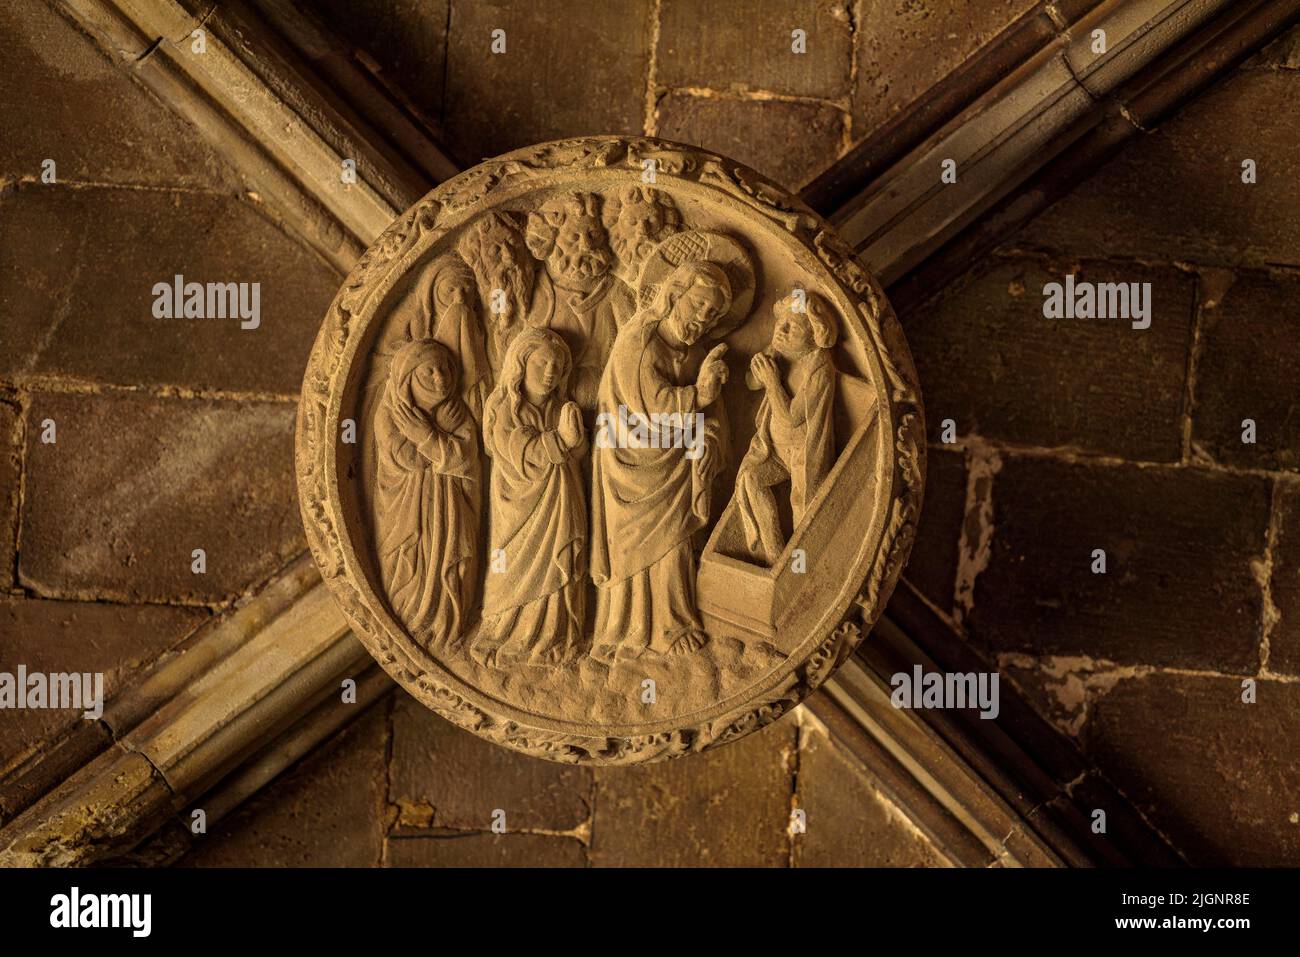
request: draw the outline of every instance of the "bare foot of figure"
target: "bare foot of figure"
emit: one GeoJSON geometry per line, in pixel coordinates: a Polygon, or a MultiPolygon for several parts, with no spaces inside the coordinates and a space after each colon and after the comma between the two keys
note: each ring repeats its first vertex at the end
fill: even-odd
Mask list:
{"type": "Polygon", "coordinates": [[[704,647],[709,642],[709,636],[706,632],[696,629],[687,631],[674,641],[668,652],[669,656],[693,653],[704,647]]]}
{"type": "Polygon", "coordinates": [[[595,645],[590,652],[590,657],[607,664],[612,663],[619,646],[613,642],[603,642],[595,645]]]}
{"type": "Polygon", "coordinates": [[[640,659],[643,654],[648,655],[652,655],[651,649],[624,642],[618,646],[614,656],[618,660],[623,661],[640,659]]]}

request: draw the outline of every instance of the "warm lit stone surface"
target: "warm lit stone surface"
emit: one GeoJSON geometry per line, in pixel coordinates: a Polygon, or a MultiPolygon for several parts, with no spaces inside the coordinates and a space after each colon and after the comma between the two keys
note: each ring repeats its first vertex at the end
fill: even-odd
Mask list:
{"type": "Polygon", "coordinates": [[[890,118],[904,110],[1021,15],[1037,6],[1034,0],[981,0],[977,3],[956,3],[939,0],[905,0],[901,2],[856,1],[857,70],[854,94],[854,139],[864,138],[890,118]]]}
{"type": "Polygon", "coordinates": [[[792,4],[667,0],[657,6],[645,0],[596,5],[578,0],[550,0],[544,5],[497,0],[440,0],[427,4],[385,0],[362,16],[354,4],[329,0],[324,17],[376,65],[381,78],[441,124],[447,144],[463,166],[533,141],[591,133],[638,133],[644,131],[648,84],[654,82],[655,134],[715,149],[749,162],[789,186],[799,185],[837,157],[844,142],[845,110],[852,114],[852,139],[859,140],[907,108],[1036,4],[1031,0],[995,0],[974,5],[921,0],[889,5],[855,0],[800,0],[792,4]],[[759,95],[762,99],[691,104],[685,90],[759,95]],[[791,53],[792,29],[806,30],[807,53],[791,53]],[[506,30],[506,53],[491,54],[492,30],[506,30]]]}
{"type": "Polygon", "coordinates": [[[362,643],[416,699],[457,725],[501,745],[564,764],[624,765],[692,754],[760,728],[813,691],[860,640],[864,629],[844,617],[854,596],[869,620],[891,592],[911,543],[924,480],[921,408],[901,331],[880,289],[826,224],[796,213],[783,230],[773,229],[774,209],[794,209],[795,198],[728,158],[644,138],[593,137],[532,146],[483,163],[433,190],[404,213],[350,272],[311,353],[298,420],[296,462],[306,530],[317,561],[362,643]],[[644,172],[665,166],[651,187],[644,172]]]}
{"type": "Polygon", "coordinates": [[[800,0],[794,3],[748,3],[743,0],[666,0],[662,3],[656,78],[657,86],[671,88],[689,87],[722,90],[754,90],[782,94],[833,99],[848,95],[852,50],[850,0],[800,0]],[[793,53],[792,30],[804,30],[805,53],[793,53]]]}
{"type": "MultiPolygon", "coordinates": [[[[0,597],[0,671],[15,675],[18,665],[25,665],[29,673],[102,673],[105,698],[138,677],[139,670],[193,631],[208,616],[202,609],[0,597]]],[[[0,710],[0,775],[10,763],[28,754],[61,731],[84,719],[80,711],[47,709],[0,710]]]]}
{"type": "Polygon", "coordinates": [[[1292,675],[1300,674],[1300,482],[1284,481],[1278,490],[1276,504],[1277,541],[1272,552],[1271,585],[1272,598],[1280,617],[1273,630],[1270,643],[1269,670],[1292,675]]]}
{"type": "Polygon", "coordinates": [[[952,608],[960,535],[965,516],[967,477],[963,452],[930,447],[927,459],[925,498],[916,538],[904,577],[943,612],[948,613],[952,608]]]}
{"type": "Polygon", "coordinates": [[[1071,665],[1083,665],[1088,662],[1080,658],[1036,658],[1016,652],[1002,654],[996,659],[1000,680],[1015,688],[1017,692],[1035,711],[1067,736],[1076,738],[1086,718],[1086,683],[1092,672],[1086,668],[1078,673],[1069,670],[1071,665]]]}
{"type": "Polygon", "coordinates": [[[796,189],[833,161],[838,151],[842,135],[843,113],[832,106],[820,103],[773,100],[748,100],[714,96],[697,96],[684,93],[671,93],[658,102],[656,112],[658,134],[664,138],[693,144],[731,156],[781,183],[796,189]]]}
{"type": "Polygon", "coordinates": [[[1198,367],[1192,437],[1195,446],[1214,460],[1234,467],[1300,470],[1300,348],[1292,347],[1300,338],[1300,315],[1294,307],[1300,295],[1300,277],[1290,274],[1239,270],[1217,305],[1203,310],[1200,332],[1202,346],[1198,367]],[[1243,420],[1255,421],[1255,443],[1243,442],[1243,420]]]}
{"type": "Polygon", "coordinates": [[[1204,94],[1149,135],[1137,137],[1114,159],[1020,234],[1022,240],[1083,255],[1134,257],[1145,260],[1186,261],[1226,265],[1275,263],[1300,264],[1300,159],[1295,147],[1295,125],[1288,121],[1300,89],[1300,74],[1292,71],[1243,70],[1204,94]],[[1241,179],[1243,159],[1255,159],[1258,182],[1246,185],[1241,179]]]}
{"type": "Polygon", "coordinates": [[[791,722],[775,725],[732,746],[707,752],[698,758],[637,767],[583,771],[595,784],[540,777],[529,767],[573,772],[495,748],[433,716],[398,693],[392,700],[392,741],[387,773],[374,760],[384,750],[383,735],[371,724],[382,705],[332,745],[277,782],[202,841],[187,863],[252,867],[263,863],[364,864],[372,852],[375,820],[372,803],[390,781],[385,864],[397,867],[481,866],[560,867],[603,866],[786,866],[791,863],[790,812],[796,805],[807,810],[808,832],[796,839],[794,862],[802,866],[942,866],[943,858],[865,774],[831,742],[791,722]],[[591,819],[575,822],[564,812],[593,798],[591,819]],[[491,833],[491,810],[500,805],[506,813],[504,834],[491,833]],[[341,833],[345,816],[355,816],[357,835],[341,833]],[[418,802],[406,796],[417,778],[424,790],[418,802]],[[797,762],[800,795],[793,797],[797,762]],[[796,756],[796,736],[801,733],[803,751],[796,756]],[[530,798],[530,787],[544,793],[530,798]]]}
{"type": "MultiPolygon", "coordinates": [[[[1256,705],[1241,704],[1241,677],[1256,674],[1265,655],[1269,672],[1292,676],[1300,669],[1300,504],[1291,475],[1279,477],[1274,548],[1265,548],[1274,478],[1226,469],[1295,469],[1294,358],[1293,279],[1285,269],[1240,268],[1242,264],[1297,262],[1294,130],[1284,122],[1300,78],[1291,68],[1294,32],[1244,69],[1132,144],[1015,238],[1015,245],[1068,257],[1109,257],[1115,278],[1137,280],[1152,262],[1190,261],[1201,313],[1196,359],[1189,364],[1190,342],[1138,363],[1131,350],[1156,331],[1163,313],[1158,285],[1154,328],[1095,343],[1092,356],[1042,355],[1059,382],[1038,381],[1029,395],[1049,410],[1064,389],[1089,413],[1060,434],[1064,445],[1126,459],[1177,459],[1184,409],[1174,400],[1188,364],[1194,368],[1190,457],[1206,467],[1183,469],[1006,457],[993,482],[989,565],[978,573],[968,627],[1047,718],[1085,743],[1089,757],[1189,859],[1198,864],[1285,864],[1300,859],[1294,814],[1294,685],[1261,680],[1256,705]],[[1088,393],[1103,367],[1119,368],[1138,389],[1120,406],[1088,393]],[[1093,547],[1107,549],[1108,574],[1092,576],[1089,566],[1093,547]],[[1240,181],[1241,159],[1256,158],[1260,182],[1248,186],[1240,181]],[[1257,419],[1258,445],[1241,444],[1241,418],[1257,419]],[[1153,668],[1191,668],[1202,675],[1148,673],[1153,668]]],[[[966,372],[945,344],[938,352],[925,315],[907,327],[926,391],[931,430],[943,415],[943,395],[966,372]]],[[[940,308],[953,317],[1007,307],[1010,296],[978,281],[949,292],[940,308]]],[[[1038,416],[1028,410],[1006,422],[1021,429],[1038,416]]],[[[1021,329],[1003,330],[1004,338],[1019,339],[1021,329]]]]}
{"type": "Polygon", "coordinates": [[[893,804],[859,765],[829,741],[822,731],[806,726],[800,737],[797,806],[805,811],[805,833],[794,836],[794,862],[799,867],[936,867],[947,863],[927,837],[893,804]]]}
{"type": "Polygon", "coordinates": [[[292,427],[294,408],[291,404],[172,399],[130,394],[38,394],[33,395],[27,415],[26,477],[19,564],[20,583],[41,594],[68,597],[102,597],[118,600],[213,602],[233,597],[305,548],[292,483],[292,427]],[[206,550],[207,574],[191,573],[192,552],[196,547],[206,550]],[[40,442],[40,424],[48,418],[56,423],[57,443],[40,442]]]}
{"type": "Polygon", "coordinates": [[[391,802],[398,806],[400,824],[473,830],[489,830],[495,809],[504,810],[506,831],[568,831],[577,827],[590,817],[591,771],[529,757],[491,744],[435,715],[404,692],[396,697],[393,724],[391,802]]]}
{"type": "Polygon", "coordinates": [[[465,166],[527,144],[576,135],[643,132],[650,31],[651,0],[632,0],[616,4],[586,4],[557,11],[555,5],[458,1],[452,5],[443,120],[455,157],[465,166]],[[505,30],[506,52],[491,53],[492,31],[505,30]]]}
{"type": "Polygon", "coordinates": [[[15,582],[17,532],[22,454],[21,418],[18,407],[9,401],[0,400],[0,591],[12,588],[15,582]]]}
{"type": "MultiPolygon", "coordinates": [[[[4,135],[0,135],[0,178],[41,178],[43,160],[53,158],[59,182],[123,183],[228,190],[237,189],[237,181],[221,157],[196,130],[133,81],[49,4],[38,0],[19,0],[0,5],[0,45],[5,51],[4,82],[0,84],[0,106],[4,135]]],[[[0,215],[0,223],[12,214],[7,211],[0,215]]]]}
{"type": "Polygon", "coordinates": [[[0,376],[30,373],[125,385],[164,385],[200,390],[244,391],[297,395],[307,354],[338,283],[337,274],[245,202],[219,195],[119,189],[71,189],[29,186],[0,198],[0,243],[10,251],[0,272],[0,307],[7,317],[0,335],[0,376]],[[179,273],[187,282],[260,283],[260,326],[244,330],[239,318],[154,318],[155,283],[172,284],[179,273]]]}
{"type": "Polygon", "coordinates": [[[585,847],[577,840],[569,837],[529,834],[501,834],[461,831],[445,831],[433,835],[397,837],[388,841],[387,865],[394,867],[497,867],[530,868],[582,867],[587,865],[585,847]]]}
{"type": "Polygon", "coordinates": [[[351,0],[300,0],[299,5],[305,5],[330,23],[339,36],[369,53],[365,62],[375,67],[381,80],[389,87],[402,92],[431,120],[437,121],[441,112],[446,70],[447,31],[452,0],[370,0],[362,4],[351,0]],[[383,55],[383,62],[376,60],[374,54],[383,55]]]}
{"type": "Polygon", "coordinates": [[[1191,469],[1071,464],[1054,460],[1008,456],[993,482],[993,532],[989,564],[976,579],[974,609],[967,622],[974,639],[997,650],[1085,656],[1118,662],[1241,671],[1257,663],[1261,595],[1249,563],[1263,553],[1269,506],[1268,481],[1191,469]],[[1106,551],[1106,574],[1092,573],[1092,551],[1100,547],[1106,551]]]}
{"type": "Polygon", "coordinates": [[[1300,769],[1287,746],[1300,736],[1300,687],[1290,683],[1260,682],[1257,704],[1243,704],[1240,679],[1162,674],[1123,680],[1093,703],[1085,735],[1086,751],[1116,786],[1197,865],[1239,865],[1274,866],[1292,864],[1300,857],[1300,829],[1295,822],[1300,810],[1300,769]]]}
{"type": "Polygon", "coordinates": [[[1173,461],[1181,455],[1180,417],[1191,336],[1194,278],[1177,270],[1090,261],[1082,264],[1014,257],[993,259],[975,269],[937,301],[902,317],[922,381],[930,442],[939,441],[943,419],[954,419],[959,437],[970,434],[1021,445],[1074,448],[1138,460],[1173,461]],[[1078,282],[1151,282],[1151,328],[1138,331],[1125,319],[1044,318],[1044,285],[1063,281],[1072,272],[1078,282]]]}
{"type": "Polygon", "coordinates": [[[686,760],[628,768],[596,768],[597,796],[591,855],[595,866],[767,866],[788,864],[790,819],[796,725],[784,720],[726,746],[710,750],[686,760]]]}
{"type": "Polygon", "coordinates": [[[1300,28],[1292,27],[1276,39],[1257,55],[1247,62],[1247,66],[1277,69],[1300,70],[1300,28]]]}
{"type": "Polygon", "coordinates": [[[194,849],[180,862],[182,866],[251,867],[362,867],[381,864],[385,819],[384,791],[385,787],[386,705],[380,703],[229,817],[195,840],[194,849]]]}
{"type": "MultiPolygon", "coordinates": [[[[1293,45],[1280,40],[1265,58],[1272,76],[1242,74],[1228,96],[1219,88],[1150,135],[1138,137],[1122,155],[1045,216],[1022,237],[1026,243],[1063,250],[1066,254],[1226,262],[1295,261],[1295,249],[1300,247],[1294,227],[1296,204],[1293,137],[1287,122],[1297,77],[1284,72],[1295,65],[1293,45]],[[1230,145],[1245,142],[1259,147],[1260,182],[1256,187],[1240,185],[1238,151],[1230,145]]],[[[1132,537],[1156,541],[1157,552],[1172,544],[1151,527],[1167,509],[1179,517],[1171,536],[1194,519],[1207,535],[1225,526],[1235,529],[1239,510],[1250,520],[1230,535],[1231,572],[1221,585],[1218,571],[1226,546],[1193,537],[1179,546],[1179,554],[1193,553],[1191,558],[1164,562],[1165,578],[1154,589],[1147,583],[1120,582],[1133,598],[1123,598],[1113,611],[1093,618],[1097,638],[1085,636],[1083,626],[1067,622],[1063,648],[1088,648],[1098,651],[1136,649],[1125,661],[1172,661],[1204,653],[1224,667],[1234,663],[1254,667],[1245,642],[1249,615],[1230,618],[1224,630],[1224,604],[1243,608],[1250,601],[1248,584],[1241,580],[1242,563],[1262,553],[1262,541],[1251,538],[1260,518],[1260,499],[1249,480],[1227,479],[1228,495],[1188,493],[1180,481],[1099,480],[1096,472],[1104,466],[1063,469],[1054,474],[1071,477],[1060,490],[1020,475],[1019,463],[1009,458],[1005,473],[995,476],[994,563],[981,577],[973,622],[981,624],[980,608],[988,609],[982,624],[1011,633],[1041,618],[1056,624],[1068,617],[1062,609],[1033,607],[1033,599],[1053,586],[1041,561],[1021,563],[1039,566],[1029,577],[1031,599],[998,625],[1003,609],[989,598],[983,586],[1015,571],[1008,555],[996,551],[999,540],[1054,548],[1057,555],[1046,564],[1072,559],[1094,529],[1082,527],[1086,514],[1070,515],[1062,501],[1077,489],[1094,490],[1084,497],[1090,507],[1102,498],[1108,501],[1096,521],[1110,531],[1125,534],[1124,522],[1149,505],[1153,518],[1138,523],[1132,537]],[[1173,607],[1186,628],[1179,643],[1163,635],[1149,645],[1137,592],[1157,595],[1159,608],[1173,607]],[[1051,544],[1056,522],[1062,514],[1068,519],[1066,540],[1051,544]],[[1221,652],[1210,646],[1222,629],[1229,637],[1221,652]],[[1023,505],[1047,492],[1047,508],[1023,505]],[[1204,508],[1205,514],[1196,519],[1183,509],[1204,508]],[[1012,505],[1030,510],[1020,518],[1008,509],[1012,505]],[[1172,496],[1187,502],[1173,505],[1161,500],[1172,496]],[[1130,615],[1137,608],[1136,626],[1130,615]]],[[[1278,744],[1296,737],[1287,715],[1297,713],[1287,686],[1265,683],[1258,706],[1240,706],[1238,679],[1156,676],[1123,680],[1096,705],[1092,747],[1130,795],[1138,795],[1155,823],[1181,846],[1193,848],[1196,860],[1237,862],[1283,860],[1294,862],[1300,854],[1287,835],[1294,831],[1284,797],[1297,791],[1278,744]],[[1172,726],[1175,746],[1153,754],[1151,741],[1165,742],[1172,726]],[[1251,718],[1242,724],[1240,709],[1246,709],[1251,718]]],[[[1042,360],[1057,372],[1015,398],[1016,408],[997,406],[1004,413],[989,420],[1002,423],[990,435],[1017,443],[1021,434],[1037,434],[1060,444],[1127,458],[1176,458],[1177,418],[1171,388],[1175,352],[1157,355],[1156,375],[1135,360],[1129,348],[1149,333],[1129,333],[1098,344],[1092,358],[1072,350],[1058,359],[1050,344],[1042,360]],[[1091,363],[1118,365],[1150,391],[1112,406],[1104,399],[1087,418],[1061,418],[1060,407],[1090,408],[1089,379],[1076,370],[1094,368],[1091,363]]],[[[948,70],[946,44],[979,43],[999,27],[993,18],[984,34],[970,28],[950,30],[939,4],[913,3],[893,6],[857,3],[856,19],[859,48],[859,89],[872,92],[854,97],[854,138],[916,98],[908,89],[911,77],[930,68],[940,77],[948,70]],[[917,40],[908,50],[891,44],[889,31],[871,24],[888,21],[911,27],[917,40]],[[894,55],[916,61],[908,66],[891,66],[886,59],[894,55]]],[[[1252,291],[1247,275],[1241,288],[1232,290],[1219,311],[1235,316],[1232,325],[1208,326],[1197,394],[1196,442],[1218,441],[1222,461],[1233,463],[1229,412],[1244,398],[1234,397],[1228,383],[1241,383],[1242,396],[1274,413],[1289,409],[1286,379],[1260,379],[1252,384],[1243,370],[1250,365],[1249,338],[1276,334],[1254,330],[1281,328],[1286,316],[1263,310],[1271,291],[1263,285],[1252,291]],[[1248,299],[1233,299],[1250,291],[1248,299]]],[[[82,156],[117,158],[109,164],[97,158],[72,164],[79,176],[109,180],[175,182],[207,161],[179,162],[147,132],[174,122],[164,110],[152,113],[133,103],[135,87],[126,81],[111,88],[107,69],[104,84],[94,93],[102,101],[116,94],[127,98],[126,107],[85,118],[69,108],[63,127],[48,118],[56,112],[49,103],[24,93],[12,101],[23,116],[36,109],[50,130],[60,130],[59,142],[68,148],[79,134],[103,122],[110,132],[83,149],[82,156]],[[118,124],[130,124],[134,115],[148,118],[143,150],[139,131],[127,131],[120,153],[110,146],[118,124]]],[[[1300,562],[1294,494],[1283,496],[1282,532],[1273,556],[1272,596],[1282,616],[1273,630],[1270,668],[1292,675],[1297,671],[1300,611],[1300,562]]],[[[553,857],[581,862],[583,845],[573,838],[514,834],[499,837],[478,833],[453,842],[476,850],[456,859],[495,861],[504,853],[511,862],[529,863],[553,857]],[[497,850],[506,846],[531,848],[521,852],[497,850]]],[[[909,578],[935,578],[925,590],[938,590],[947,574],[932,573],[925,555],[931,547],[944,563],[950,553],[930,529],[937,493],[951,503],[958,488],[954,469],[947,471],[952,484],[932,477],[922,528],[909,578]]],[[[511,83],[480,71],[491,83],[486,92],[468,88],[457,94],[462,113],[494,95],[522,100],[518,111],[532,118],[535,103],[545,101],[542,87],[499,89],[511,83]]],[[[644,105],[645,63],[638,77],[600,100],[618,99],[628,129],[640,130],[644,105]]],[[[935,359],[926,382],[932,430],[943,415],[933,401],[963,375],[962,366],[935,359]]],[[[26,76],[41,78],[76,58],[61,56],[52,69],[39,62],[43,49],[57,49],[57,36],[35,35],[38,43],[10,51],[27,58],[26,76]]],[[[33,176],[40,152],[8,153],[0,142],[0,174],[33,176]]],[[[478,146],[503,133],[488,110],[474,141],[460,149],[472,160],[496,150],[478,146]]],[[[418,863],[417,848],[441,839],[401,837],[390,842],[389,861],[418,863]]],[[[806,142],[788,137],[770,147],[779,162],[795,168],[808,151],[806,142]]],[[[66,499],[41,503],[50,512],[84,505],[90,484],[66,485],[66,499]]],[[[1261,348],[1253,357],[1262,368],[1287,370],[1291,350],[1261,348]]],[[[1077,577],[1087,573],[1087,548],[1070,567],[1061,590],[1088,597],[1077,577]]],[[[436,44],[417,48],[428,55],[430,73],[417,81],[424,89],[439,89],[443,66],[437,66],[436,44]]],[[[1288,445],[1265,446],[1237,451],[1267,454],[1269,459],[1241,459],[1238,463],[1275,468],[1288,445]]],[[[112,381],[130,382],[112,378],[116,366],[132,361],[131,355],[109,353],[98,369],[112,381]]],[[[963,16],[978,17],[987,9],[1001,11],[1008,21],[1016,11],[999,4],[965,5],[963,16]]],[[[384,70],[389,82],[405,80],[409,61],[399,58],[384,70]]],[[[308,845],[306,834],[274,838],[273,846],[297,850],[308,845]]],[[[592,59],[598,71],[620,71],[625,61],[608,54],[592,59]]],[[[287,831],[309,827],[312,817],[286,813],[280,818],[287,831]]],[[[58,288],[50,286],[31,290],[31,296],[47,306],[57,300],[58,288]]],[[[487,60],[485,29],[475,28],[472,55],[487,60]]],[[[201,150],[201,139],[180,137],[167,141],[180,149],[201,150]]],[[[438,14],[427,7],[409,8],[433,30],[438,14]]],[[[25,328],[34,335],[13,347],[28,349],[48,327],[42,324],[25,328]]],[[[295,376],[277,369],[277,362],[266,362],[267,376],[288,382],[295,376]]],[[[918,331],[911,330],[914,352],[924,370],[928,350],[917,343],[918,331]]],[[[0,231],[12,214],[8,195],[0,204],[0,231]]],[[[1,343],[18,328],[12,310],[0,337],[1,343]]],[[[394,28],[391,35],[413,43],[413,32],[394,28]]],[[[1020,329],[1000,327],[1001,336],[1018,340],[1020,329]]],[[[241,470],[231,467],[222,473],[222,487],[241,470]]],[[[117,316],[92,316],[83,321],[118,322],[117,316]]],[[[683,778],[680,789],[695,796],[697,787],[683,778]]],[[[243,846],[250,855],[262,854],[254,840],[243,846]]],[[[809,821],[814,829],[825,819],[820,809],[809,821]]],[[[624,841],[629,846],[639,839],[635,826],[624,841]]],[[[1130,266],[1118,261],[1111,267],[1126,275],[1130,266]]],[[[95,486],[111,490],[113,483],[105,476],[95,486]]],[[[575,104],[567,116],[580,118],[583,112],[575,104]]],[[[241,534],[258,527],[239,521],[241,534]]],[[[40,80],[42,90],[62,80],[40,80]]],[[[983,417],[975,423],[982,435],[987,426],[983,417]]],[[[1195,485],[1209,480],[1197,469],[1195,485]]],[[[824,832],[812,831],[807,848],[824,832]]],[[[752,107],[756,113],[772,107],[767,103],[752,107]]],[[[44,605],[67,607],[72,603],[40,602],[44,605]]],[[[405,12],[401,4],[392,4],[395,15],[405,12]]],[[[0,347],[0,356],[14,355],[13,350],[0,347]]],[[[638,41],[648,45],[648,35],[638,33],[638,41]]],[[[194,241],[177,232],[177,242],[194,241]]],[[[666,804],[671,795],[665,790],[659,797],[666,804]]],[[[413,85],[406,91],[414,97],[420,90],[413,85]]],[[[985,305],[977,300],[971,307],[977,312],[985,305]]],[[[1110,607],[1096,600],[1088,608],[1110,607]]],[[[78,361],[89,361],[89,346],[78,361]]],[[[975,387],[988,391],[987,378],[975,387]]],[[[464,125],[458,121],[448,124],[454,131],[464,125]]],[[[685,98],[672,96],[669,108],[685,98]]],[[[940,523],[946,528],[955,509],[940,523]]],[[[786,129],[799,126],[797,121],[784,123],[786,129]]],[[[1105,371],[1091,378],[1104,382],[1105,371]]],[[[69,176],[60,158],[60,174],[69,176]]],[[[998,362],[990,360],[988,368],[999,369],[998,362]]],[[[987,412],[989,404],[971,405],[987,412]]],[[[367,811],[356,820],[369,822],[367,811]]],[[[106,339],[95,345],[112,348],[106,339]]],[[[1044,650],[1058,647],[1051,639],[1044,650]]],[[[829,133],[817,142],[830,142],[829,133]]],[[[972,368],[983,369],[978,358],[972,368]]]]}

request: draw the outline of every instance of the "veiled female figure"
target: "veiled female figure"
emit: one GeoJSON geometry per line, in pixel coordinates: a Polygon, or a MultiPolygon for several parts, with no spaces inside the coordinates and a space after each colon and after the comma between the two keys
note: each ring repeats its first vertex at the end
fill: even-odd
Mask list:
{"type": "Polygon", "coordinates": [[[459,641],[478,583],[474,559],[481,492],[477,427],[457,388],[457,368],[449,349],[432,339],[420,339],[405,344],[393,357],[384,395],[375,417],[378,471],[372,509],[381,577],[391,607],[413,638],[432,650],[444,650],[459,641]]]}
{"type": "Polygon", "coordinates": [[[459,365],[460,392],[476,421],[480,421],[484,402],[492,387],[492,377],[486,350],[483,327],[478,314],[478,294],[473,270],[454,252],[450,252],[433,261],[421,277],[418,298],[420,313],[418,319],[425,327],[410,337],[435,339],[451,350],[459,365]]]}
{"type": "Polygon", "coordinates": [[[567,396],[573,358],[562,338],[550,330],[529,327],[519,332],[507,349],[496,386],[485,404],[483,431],[485,448],[492,461],[489,538],[491,548],[480,628],[470,647],[470,655],[482,664],[508,667],[519,664],[548,665],[568,660],[581,644],[584,620],[587,526],[581,467],[587,445],[580,410],[567,396]]]}

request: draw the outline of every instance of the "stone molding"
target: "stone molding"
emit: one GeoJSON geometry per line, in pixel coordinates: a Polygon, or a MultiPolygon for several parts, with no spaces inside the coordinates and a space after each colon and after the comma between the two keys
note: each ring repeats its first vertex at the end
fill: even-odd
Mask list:
{"type": "MultiPolygon", "coordinates": [[[[238,799],[305,751],[314,738],[297,725],[258,752],[256,736],[233,731],[223,737],[216,732],[255,717],[251,710],[242,718],[228,709],[222,718],[205,706],[177,705],[177,711],[214,724],[172,738],[153,752],[176,759],[176,792],[143,754],[114,740],[95,758],[107,739],[103,734],[83,735],[72,753],[51,749],[50,762],[22,768],[22,779],[0,786],[3,813],[30,804],[0,832],[0,861],[11,864],[94,863],[135,846],[205,785],[252,758],[259,770],[226,776],[221,787],[238,799]],[[186,753],[205,756],[203,762],[183,765],[186,753]]],[[[191,79],[190,70],[170,48],[188,36],[198,19],[177,2],[153,5],[115,0],[66,0],[72,15],[159,95],[214,140],[225,143],[237,167],[259,187],[263,199],[316,244],[341,269],[348,269],[361,250],[430,184],[428,178],[387,201],[378,189],[329,212],[338,202],[332,181],[321,196],[270,160],[249,129],[258,126],[251,119],[237,139],[253,136],[253,142],[230,143],[230,122],[208,99],[233,101],[250,74],[229,50],[225,69],[191,79]]],[[[1025,138],[1004,147],[999,164],[1007,179],[989,178],[958,217],[927,214],[928,176],[913,181],[906,168],[924,157],[935,158],[940,143],[965,144],[969,157],[998,145],[988,120],[994,103],[1020,89],[1008,81],[991,89],[936,135],[883,175],[877,184],[865,189],[831,218],[859,224],[869,264],[887,277],[900,278],[996,200],[1008,196],[1050,157],[1024,149],[1025,138]],[[861,212],[870,201],[881,215],[888,206],[887,230],[867,232],[869,219],[861,212]],[[965,128],[968,138],[955,138],[965,128]]],[[[180,657],[166,661],[143,682],[111,703],[104,719],[112,739],[169,699],[192,696],[191,684],[211,661],[228,655],[231,667],[256,672],[271,649],[246,640],[278,616],[295,617],[293,602],[284,605],[285,585],[278,582],[225,623],[202,632],[180,657]]],[[[1125,77],[1189,34],[1224,3],[1141,3],[1121,19],[1114,3],[1104,4],[1088,15],[1117,26],[1119,35],[1145,38],[1126,55],[1125,77]]],[[[1039,92],[1063,94],[1072,106],[1037,112],[1064,134],[1083,83],[1036,59],[1012,73],[1022,79],[1037,77],[1039,92]]],[[[349,635],[337,636],[331,626],[301,631],[303,664],[330,650],[359,673],[365,650],[349,635]]],[[[1253,19],[1231,39],[1239,51],[1255,50],[1294,16],[1297,4],[1288,0],[1276,18],[1253,19]]],[[[313,697],[301,683],[299,696],[271,697],[264,706],[272,728],[287,728],[313,697]]],[[[317,165],[316,176],[305,178],[322,186],[348,149],[324,148],[299,130],[296,141],[317,165]]],[[[829,700],[836,708],[856,700],[851,688],[832,679],[829,700]]],[[[1104,95],[1123,80],[1110,70],[1088,81],[1104,95]]],[[[295,565],[293,591],[311,580],[315,570],[304,560],[295,565]]],[[[1064,64],[1066,40],[1054,45],[1049,58],[1064,64]]],[[[271,104],[271,113],[287,119],[293,108],[271,104]]],[[[370,700],[381,694],[385,681],[370,684],[370,700]]],[[[1202,85],[1218,74],[1201,69],[1196,76],[1202,85]]],[[[321,684],[328,691],[337,677],[332,675],[321,684]]],[[[851,182],[852,171],[832,171],[851,182]]],[[[1079,38],[1088,34],[1065,23],[1079,38]]],[[[852,726],[864,729],[859,715],[852,726]]],[[[820,697],[810,705],[820,711],[820,697]]]]}

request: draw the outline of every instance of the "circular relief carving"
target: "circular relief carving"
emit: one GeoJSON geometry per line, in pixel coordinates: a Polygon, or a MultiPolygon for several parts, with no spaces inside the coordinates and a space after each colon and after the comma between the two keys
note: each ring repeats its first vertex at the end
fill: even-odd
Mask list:
{"type": "Polygon", "coordinates": [[[920,506],[924,464],[922,412],[914,371],[900,327],[878,285],[824,220],[772,182],[724,157],[659,140],[598,137],[543,144],[487,161],[441,185],[399,218],[360,259],[331,306],[309,361],[298,422],[297,470],[308,539],[327,582],[368,651],[415,697],[451,721],[500,744],[556,761],[619,764],[679,756],[743,735],[782,715],[828,678],[871,626],[902,569],[920,506]]]}

